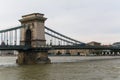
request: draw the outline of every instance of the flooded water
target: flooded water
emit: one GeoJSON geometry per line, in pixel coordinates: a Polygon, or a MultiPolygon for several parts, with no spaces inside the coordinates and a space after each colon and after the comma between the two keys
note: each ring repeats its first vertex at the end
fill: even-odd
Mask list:
{"type": "Polygon", "coordinates": [[[29,65],[24,65],[20,66],[15,63],[15,61],[16,57],[0,57],[0,80],[120,80],[120,59],[99,60],[93,59],[92,61],[88,56],[87,60],[84,60],[85,57],[79,57],[75,56],[73,57],[50,57],[52,61],[52,64],[47,64],[29,65]]]}

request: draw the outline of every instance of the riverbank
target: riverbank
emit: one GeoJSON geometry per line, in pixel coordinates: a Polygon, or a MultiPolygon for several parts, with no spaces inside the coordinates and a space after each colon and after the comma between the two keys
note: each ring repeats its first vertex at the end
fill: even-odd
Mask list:
{"type": "Polygon", "coordinates": [[[87,61],[91,61],[104,60],[118,59],[120,59],[120,56],[49,56],[49,58],[50,58],[52,63],[57,63],[70,62],[76,62],[87,61]]]}
{"type": "MultiPolygon", "coordinates": [[[[100,60],[98,61],[103,60],[109,60],[116,59],[120,59],[120,56],[48,56],[50,59],[52,63],[59,63],[72,62],[77,62],[90,61],[97,61],[100,60]]],[[[17,56],[0,56],[0,64],[8,64],[6,63],[10,64],[15,64],[16,62],[17,56]],[[11,63],[11,62],[12,62],[13,63],[11,63]]]]}

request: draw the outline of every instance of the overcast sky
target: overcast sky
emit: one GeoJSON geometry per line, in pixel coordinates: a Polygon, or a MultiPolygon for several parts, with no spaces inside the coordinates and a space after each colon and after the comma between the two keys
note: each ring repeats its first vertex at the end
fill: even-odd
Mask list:
{"type": "Polygon", "coordinates": [[[48,18],[45,24],[46,26],[50,28],[66,35],[73,38],[83,42],[97,41],[102,43],[105,44],[113,44],[111,43],[120,41],[120,0],[0,0],[0,30],[8,28],[13,27],[20,25],[20,22],[17,20],[21,19],[21,16],[24,15],[32,13],[42,13],[48,18]]]}

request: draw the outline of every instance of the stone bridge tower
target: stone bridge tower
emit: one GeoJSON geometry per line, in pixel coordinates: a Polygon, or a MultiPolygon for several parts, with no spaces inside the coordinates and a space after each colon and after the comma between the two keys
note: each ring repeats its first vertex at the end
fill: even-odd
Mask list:
{"type": "Polygon", "coordinates": [[[22,42],[20,42],[22,46],[23,45],[32,45],[30,46],[35,47],[44,46],[46,44],[45,37],[44,27],[44,23],[47,18],[44,17],[44,14],[36,13],[32,13],[34,14],[30,14],[22,16],[22,18],[23,19],[19,20],[24,27],[25,25],[25,28],[22,28],[21,31],[21,35],[22,35],[20,39],[22,39],[20,41],[22,42]],[[31,43],[29,42],[31,39],[31,43]]]}
{"type": "MultiPolygon", "coordinates": [[[[22,19],[18,20],[20,21],[22,26],[24,26],[24,28],[21,28],[21,32],[20,33],[21,35],[20,40],[20,44],[23,45],[28,46],[34,48],[42,46],[45,46],[46,45],[45,34],[44,23],[47,18],[44,17],[44,14],[36,13],[32,13],[34,14],[30,14],[22,16],[22,19]]],[[[17,62],[19,64],[33,64],[39,62],[37,61],[44,63],[42,62],[46,63],[49,63],[50,61],[48,58],[47,51],[38,52],[34,51],[31,51],[27,50],[29,51],[19,51],[17,62]]]]}

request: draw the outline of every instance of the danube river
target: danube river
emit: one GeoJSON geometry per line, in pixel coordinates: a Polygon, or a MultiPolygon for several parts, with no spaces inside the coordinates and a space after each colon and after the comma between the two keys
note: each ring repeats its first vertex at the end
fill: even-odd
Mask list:
{"type": "Polygon", "coordinates": [[[105,57],[87,57],[71,56],[67,57],[69,56],[63,57],[64,56],[58,57],[58,56],[56,57],[50,57],[51,61],[52,59],[52,64],[47,64],[29,65],[24,65],[20,66],[15,63],[16,57],[0,57],[0,80],[120,80],[120,57],[109,57],[111,56],[105,57]],[[116,58],[118,59],[113,59],[116,58]]]}

